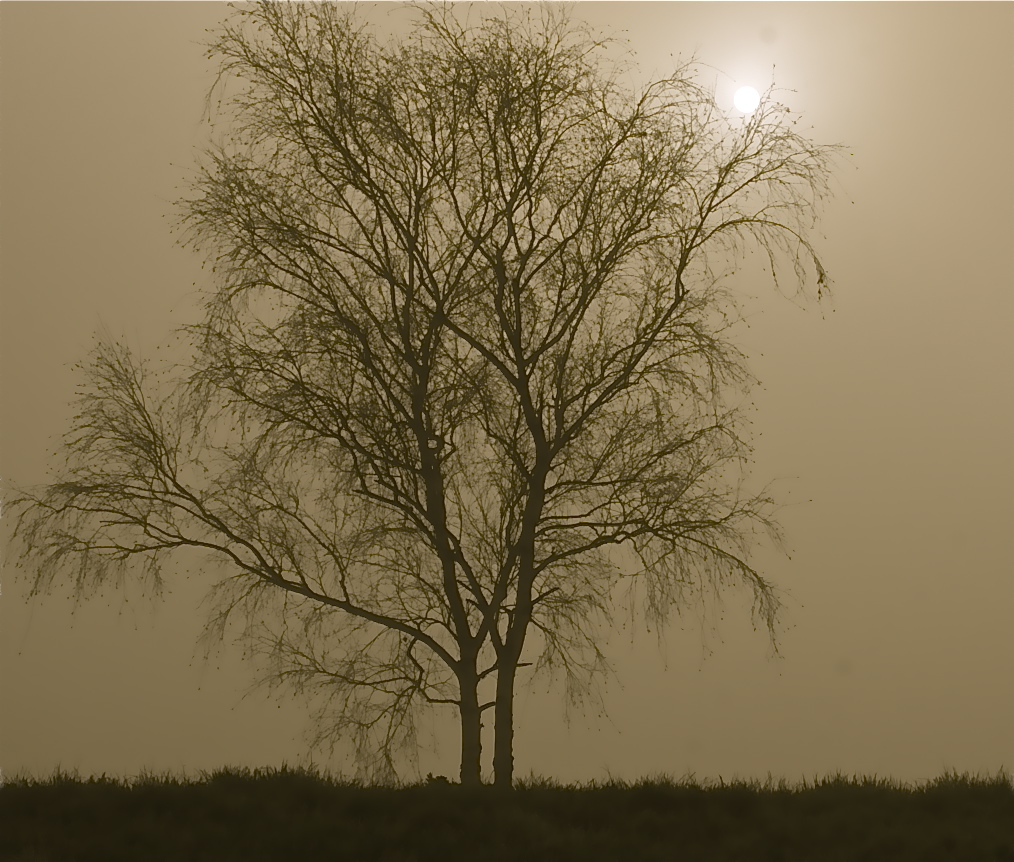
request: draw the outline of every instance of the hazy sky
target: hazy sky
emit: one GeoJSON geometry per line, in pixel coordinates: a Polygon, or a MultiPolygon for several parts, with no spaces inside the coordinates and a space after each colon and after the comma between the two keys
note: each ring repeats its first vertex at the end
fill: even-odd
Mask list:
{"type": "MultiPolygon", "coordinates": [[[[822,224],[822,250],[835,283],[834,303],[824,309],[793,305],[762,283],[747,284],[755,312],[739,337],[765,387],[756,391],[757,479],[777,479],[792,560],[765,551],[758,563],[789,594],[778,658],[735,596],[721,618],[685,617],[660,646],[654,636],[614,632],[607,649],[622,682],[606,689],[609,718],[564,718],[560,693],[538,683],[518,700],[517,770],[572,780],[656,773],[797,778],[841,770],[921,780],[949,769],[993,772],[1014,765],[1014,290],[1010,257],[1014,227],[1014,103],[1014,3],[576,3],[574,16],[629,40],[643,71],[665,74],[676,55],[691,54],[728,74],[717,83],[779,84],[818,142],[848,144],[822,224]]],[[[212,75],[198,43],[228,10],[218,3],[5,3],[0,4],[0,243],[0,476],[28,485],[44,481],[57,438],[68,425],[77,362],[101,325],[146,351],[194,316],[195,285],[208,284],[195,256],[174,246],[166,221],[206,131],[201,118],[212,75]]],[[[156,605],[111,594],[77,609],[62,595],[28,605],[24,576],[6,566],[0,601],[0,768],[47,774],[57,766],[110,774],[306,762],[304,706],[244,693],[252,676],[232,649],[205,665],[195,644],[203,619],[199,572],[156,605]]],[[[434,726],[439,749],[421,755],[422,771],[457,774],[454,716],[434,726]]],[[[365,6],[376,20],[398,19],[399,6],[365,6]]]]}

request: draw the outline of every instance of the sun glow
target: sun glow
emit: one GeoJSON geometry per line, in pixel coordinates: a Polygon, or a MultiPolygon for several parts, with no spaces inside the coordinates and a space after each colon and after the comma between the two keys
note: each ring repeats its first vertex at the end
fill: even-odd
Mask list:
{"type": "Polygon", "coordinates": [[[738,89],[734,96],[734,103],[736,108],[745,114],[749,114],[756,110],[760,101],[760,94],[756,89],[750,86],[743,86],[738,89]]]}

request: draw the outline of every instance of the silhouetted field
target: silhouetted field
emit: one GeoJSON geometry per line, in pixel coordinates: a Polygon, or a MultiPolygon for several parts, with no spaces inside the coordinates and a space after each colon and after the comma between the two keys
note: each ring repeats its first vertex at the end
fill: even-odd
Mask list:
{"type": "Polygon", "coordinates": [[[363,786],[284,766],[281,770],[224,770],[193,780],[147,774],[131,781],[58,774],[48,779],[14,778],[0,787],[0,859],[21,862],[104,862],[306,860],[396,862],[529,860],[533,862],[654,860],[716,862],[888,860],[1014,862],[1014,788],[1006,772],[991,778],[949,775],[920,786],[901,785],[888,779],[831,777],[793,786],[784,782],[700,784],[692,780],[648,779],[631,784],[619,780],[572,787],[533,778],[513,791],[469,790],[439,780],[412,786],[363,786]]]}

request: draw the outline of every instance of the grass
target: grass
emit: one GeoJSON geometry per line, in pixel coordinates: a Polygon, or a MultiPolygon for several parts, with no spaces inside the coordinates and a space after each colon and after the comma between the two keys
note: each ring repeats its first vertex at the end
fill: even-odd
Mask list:
{"type": "Polygon", "coordinates": [[[15,862],[101,862],[323,860],[333,862],[451,862],[457,860],[556,862],[637,862],[651,860],[707,862],[856,862],[860,860],[1014,862],[1014,787],[1005,771],[987,778],[950,774],[916,787],[877,777],[832,776],[797,785],[774,781],[703,784],[689,778],[676,781],[664,776],[631,783],[616,780],[569,786],[533,777],[507,793],[490,788],[468,789],[438,781],[418,785],[366,786],[305,770],[222,770],[193,779],[148,774],[129,780],[58,773],[47,779],[13,778],[0,785],[0,860],[15,862]]]}

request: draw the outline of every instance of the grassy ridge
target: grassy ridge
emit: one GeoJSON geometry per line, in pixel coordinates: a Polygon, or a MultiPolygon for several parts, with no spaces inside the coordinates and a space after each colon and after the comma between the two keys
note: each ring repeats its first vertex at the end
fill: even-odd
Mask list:
{"type": "Polygon", "coordinates": [[[413,786],[364,786],[284,766],[281,770],[221,770],[194,780],[148,774],[130,781],[57,774],[48,779],[15,778],[0,785],[0,859],[15,862],[103,862],[313,860],[361,862],[446,862],[453,860],[575,862],[660,860],[706,862],[798,862],[849,860],[1014,862],[1014,787],[1004,771],[989,779],[952,774],[916,787],[885,779],[836,776],[791,786],[784,782],[703,784],[666,778],[569,786],[531,779],[512,792],[469,790],[439,781],[413,786]]]}

